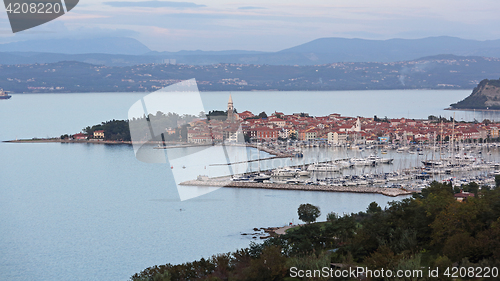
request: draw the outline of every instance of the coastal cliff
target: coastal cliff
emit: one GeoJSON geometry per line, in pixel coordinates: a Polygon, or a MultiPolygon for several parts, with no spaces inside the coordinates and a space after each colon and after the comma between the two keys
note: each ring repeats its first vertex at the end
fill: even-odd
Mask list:
{"type": "Polygon", "coordinates": [[[459,102],[450,105],[450,109],[481,109],[500,110],[500,79],[496,80],[492,80],[484,79],[474,88],[470,96],[459,102]]]}

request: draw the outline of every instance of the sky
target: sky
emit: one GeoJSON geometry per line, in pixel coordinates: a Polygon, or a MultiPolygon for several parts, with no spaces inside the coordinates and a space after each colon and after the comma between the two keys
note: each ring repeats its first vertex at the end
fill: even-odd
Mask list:
{"type": "Polygon", "coordinates": [[[397,38],[414,39],[435,36],[452,36],[466,39],[487,40],[500,39],[500,18],[497,14],[500,10],[500,1],[496,0],[361,0],[276,0],[272,1],[206,0],[195,0],[191,2],[165,1],[91,0],[80,0],[79,4],[68,13],[46,24],[24,31],[12,34],[6,12],[0,13],[0,43],[38,39],[65,38],[79,38],[121,36],[135,38],[154,51],[202,50],[206,51],[233,50],[276,51],[302,44],[318,38],[333,37],[373,39],[388,39],[397,38]]]}

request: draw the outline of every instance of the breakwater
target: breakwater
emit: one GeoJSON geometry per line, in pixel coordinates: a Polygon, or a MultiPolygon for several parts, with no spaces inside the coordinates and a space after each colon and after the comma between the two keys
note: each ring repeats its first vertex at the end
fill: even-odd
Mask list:
{"type": "Polygon", "coordinates": [[[409,195],[415,192],[397,188],[372,187],[368,186],[344,186],[322,185],[303,185],[297,184],[275,183],[246,182],[238,181],[233,181],[228,177],[220,177],[218,178],[200,178],[180,183],[180,185],[199,186],[233,187],[234,188],[253,188],[268,189],[291,190],[316,191],[337,192],[364,193],[376,193],[388,196],[395,197],[403,195],[409,195]]]}
{"type": "Polygon", "coordinates": [[[85,139],[83,140],[79,139],[75,139],[67,140],[69,139],[51,138],[34,138],[32,139],[20,139],[3,141],[1,142],[8,143],[78,143],[83,144],[81,143],[92,144],[125,144],[130,145],[133,143],[130,141],[121,141],[113,140],[91,139],[85,139]]]}

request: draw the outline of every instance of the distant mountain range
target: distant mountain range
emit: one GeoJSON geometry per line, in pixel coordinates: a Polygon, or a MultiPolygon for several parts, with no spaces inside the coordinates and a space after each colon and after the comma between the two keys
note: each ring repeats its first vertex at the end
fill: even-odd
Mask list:
{"type": "Polygon", "coordinates": [[[195,65],[206,65],[222,63],[253,64],[282,65],[317,65],[341,62],[390,62],[405,61],[433,55],[446,54],[465,56],[500,57],[500,40],[489,40],[485,41],[469,40],[452,37],[442,36],[416,39],[367,40],[363,39],[329,38],[320,38],[304,44],[276,52],[265,52],[238,50],[218,51],[200,51],[158,52],[152,51],[140,42],[132,38],[116,37],[89,39],[70,39],[36,40],[0,44],[0,64],[19,64],[50,63],[62,61],[74,61],[111,66],[127,66],[148,63],[173,63],[195,65]]]}

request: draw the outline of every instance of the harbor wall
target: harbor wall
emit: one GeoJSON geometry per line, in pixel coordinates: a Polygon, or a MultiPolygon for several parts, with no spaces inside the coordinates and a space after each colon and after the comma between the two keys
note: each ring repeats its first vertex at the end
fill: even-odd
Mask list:
{"type": "Polygon", "coordinates": [[[191,180],[180,183],[180,185],[199,186],[213,186],[222,187],[245,188],[277,189],[280,190],[295,190],[312,191],[335,192],[367,193],[375,193],[393,197],[405,195],[410,195],[415,192],[397,188],[384,188],[364,186],[343,186],[321,185],[307,185],[293,184],[271,183],[244,182],[240,181],[232,181],[227,178],[225,179],[218,179],[216,178],[204,180],[191,180]]]}

